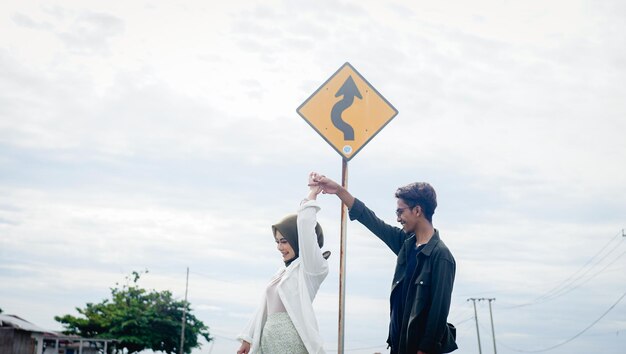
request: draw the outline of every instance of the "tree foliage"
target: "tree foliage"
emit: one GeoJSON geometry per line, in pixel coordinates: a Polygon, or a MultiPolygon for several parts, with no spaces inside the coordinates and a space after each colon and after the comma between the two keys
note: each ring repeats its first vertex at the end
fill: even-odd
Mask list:
{"type": "Polygon", "coordinates": [[[87,303],[85,308],[75,308],[81,316],[77,317],[67,314],[63,316],[55,316],[55,320],[61,323],[65,328],[64,334],[73,334],[91,338],[113,339],[119,341],[116,347],[125,348],[131,353],[147,349],[169,353],[179,353],[183,312],[186,307],[184,353],[190,353],[193,348],[199,347],[198,336],[203,336],[208,342],[212,340],[209,334],[207,326],[193,315],[189,303],[173,299],[170,291],[147,290],[139,287],[138,282],[141,276],[139,272],[134,271],[121,288],[118,283],[111,291],[111,299],[106,299],[98,303],[87,303]]]}

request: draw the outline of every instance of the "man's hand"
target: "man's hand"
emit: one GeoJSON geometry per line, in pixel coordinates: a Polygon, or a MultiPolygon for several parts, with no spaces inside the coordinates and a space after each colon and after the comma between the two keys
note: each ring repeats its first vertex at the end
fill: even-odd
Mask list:
{"type": "Polygon", "coordinates": [[[309,186],[316,186],[321,188],[324,194],[333,194],[337,195],[344,204],[350,209],[351,209],[354,203],[355,199],[347,190],[337,183],[323,175],[316,173],[312,173],[312,178],[309,182],[309,186]]]}
{"type": "Polygon", "coordinates": [[[427,354],[427,353],[420,350],[418,350],[417,354],[427,354]]]}
{"type": "Polygon", "coordinates": [[[314,172],[312,175],[315,175],[309,185],[317,186],[321,188],[324,194],[335,194],[339,191],[340,185],[329,178],[323,175],[314,172]]]}
{"type": "Polygon", "coordinates": [[[318,177],[317,173],[313,172],[312,171],[309,175],[308,180],[309,192],[307,198],[302,201],[301,204],[306,202],[309,200],[316,200],[318,194],[322,192],[322,188],[314,182],[316,177],[318,177]]]}
{"type": "Polygon", "coordinates": [[[248,354],[250,351],[250,343],[246,341],[242,341],[242,343],[238,351],[237,350],[237,354],[248,354]]]}
{"type": "Polygon", "coordinates": [[[308,199],[312,200],[316,199],[317,195],[321,192],[322,192],[322,187],[315,182],[316,178],[319,178],[319,175],[315,172],[311,172],[308,179],[309,193],[308,199]]]}

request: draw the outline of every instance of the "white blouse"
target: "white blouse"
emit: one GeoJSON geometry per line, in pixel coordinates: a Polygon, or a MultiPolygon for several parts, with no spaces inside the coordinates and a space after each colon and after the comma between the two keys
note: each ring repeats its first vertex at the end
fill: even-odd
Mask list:
{"type": "Polygon", "coordinates": [[[266,291],[267,305],[267,314],[270,315],[276,313],[282,312],[286,312],[284,305],[278,293],[278,285],[282,279],[284,274],[284,270],[280,275],[269,284],[266,291]]]}

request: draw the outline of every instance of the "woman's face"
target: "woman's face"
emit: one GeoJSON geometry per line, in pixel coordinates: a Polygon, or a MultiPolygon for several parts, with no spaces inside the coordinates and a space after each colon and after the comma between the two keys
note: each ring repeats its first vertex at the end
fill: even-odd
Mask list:
{"type": "Polygon", "coordinates": [[[276,230],[275,237],[276,242],[278,251],[282,254],[283,260],[285,262],[290,260],[294,258],[295,257],[295,253],[293,249],[289,243],[280,232],[279,230],[276,230]]]}

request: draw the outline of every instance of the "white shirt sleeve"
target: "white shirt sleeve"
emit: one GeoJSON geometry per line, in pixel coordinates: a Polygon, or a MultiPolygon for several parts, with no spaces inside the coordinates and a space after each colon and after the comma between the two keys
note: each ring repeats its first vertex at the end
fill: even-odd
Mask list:
{"type": "Polygon", "coordinates": [[[298,210],[297,224],[299,248],[299,253],[305,272],[312,275],[323,273],[328,271],[328,262],[323,258],[322,253],[317,241],[317,235],[315,232],[315,227],[317,222],[316,215],[320,208],[316,200],[308,200],[302,204],[298,210]]]}

